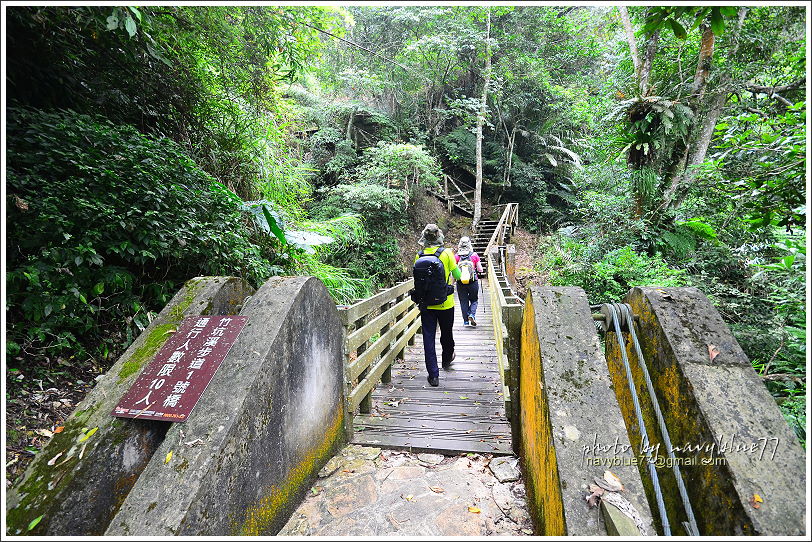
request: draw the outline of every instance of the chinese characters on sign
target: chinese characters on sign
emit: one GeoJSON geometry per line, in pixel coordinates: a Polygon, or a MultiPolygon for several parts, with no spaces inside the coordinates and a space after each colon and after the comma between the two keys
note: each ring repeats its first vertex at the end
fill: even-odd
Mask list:
{"type": "Polygon", "coordinates": [[[247,321],[246,316],[198,316],[184,319],[176,333],[167,340],[154,359],[143,371],[112,412],[112,416],[169,421],[185,421],[209,383],[247,321]]]}

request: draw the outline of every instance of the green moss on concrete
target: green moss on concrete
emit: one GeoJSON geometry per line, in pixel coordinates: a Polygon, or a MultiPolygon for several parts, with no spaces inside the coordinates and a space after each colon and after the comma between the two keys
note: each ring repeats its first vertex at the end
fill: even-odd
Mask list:
{"type": "MultiPolygon", "coordinates": [[[[148,360],[152,358],[168,339],[170,332],[174,331],[186,315],[186,312],[195,300],[198,292],[203,284],[203,279],[192,279],[184,285],[186,292],[179,303],[170,309],[166,324],[156,325],[149,333],[145,341],[130,357],[123,365],[118,374],[118,382],[120,383],[142,369],[148,360]]],[[[211,303],[200,313],[205,314],[210,311],[211,303]]]]}
{"type": "Polygon", "coordinates": [[[168,339],[171,332],[177,329],[176,323],[157,325],[147,336],[143,344],[131,355],[129,360],[124,363],[118,374],[118,382],[120,383],[130,376],[140,371],[148,360],[152,358],[168,339]]]}
{"type": "Polygon", "coordinates": [[[326,430],[322,441],[308,451],[300,462],[290,470],[285,479],[278,485],[271,486],[269,492],[255,505],[249,507],[245,514],[245,518],[242,525],[236,526],[236,534],[245,536],[274,535],[271,529],[278,530],[283,514],[289,513],[291,507],[298,504],[296,500],[301,497],[307,489],[308,484],[320,469],[334,454],[336,450],[343,442],[343,409],[338,409],[332,422],[326,430]]]}
{"type": "Polygon", "coordinates": [[[48,446],[39,453],[48,455],[39,457],[32,464],[28,474],[17,490],[20,499],[16,507],[7,509],[7,535],[39,535],[44,534],[49,522],[48,513],[55,500],[51,499],[55,489],[67,486],[75,475],[78,457],[85,444],[92,445],[95,433],[91,438],[80,443],[79,439],[86,434],[85,420],[99,407],[95,405],[90,408],[79,412],[66,421],[64,430],[54,436],[48,446]],[[31,531],[27,531],[28,524],[39,515],[43,515],[42,519],[31,531]],[[54,465],[46,464],[57,455],[59,455],[54,465]]]}

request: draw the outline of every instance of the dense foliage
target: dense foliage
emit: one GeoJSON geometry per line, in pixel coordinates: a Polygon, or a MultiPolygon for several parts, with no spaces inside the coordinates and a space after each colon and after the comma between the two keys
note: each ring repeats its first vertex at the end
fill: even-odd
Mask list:
{"type": "Polygon", "coordinates": [[[41,358],[36,354],[47,352],[47,359],[69,365],[90,355],[105,357],[123,337],[106,335],[112,329],[126,334],[127,343],[147,325],[152,311],[159,310],[173,294],[177,284],[197,275],[238,274],[257,284],[276,271],[249,237],[250,232],[241,216],[239,199],[199,168],[169,139],[152,140],[131,127],[117,126],[102,117],[63,112],[48,113],[12,109],[8,119],[7,218],[12,225],[7,246],[8,353],[29,362],[41,358]]]}

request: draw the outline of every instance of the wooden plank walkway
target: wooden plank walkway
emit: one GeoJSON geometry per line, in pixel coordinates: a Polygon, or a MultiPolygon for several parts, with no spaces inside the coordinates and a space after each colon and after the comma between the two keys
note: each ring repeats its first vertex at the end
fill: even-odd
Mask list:
{"type": "MultiPolygon", "coordinates": [[[[449,370],[440,369],[440,386],[435,388],[428,385],[424,359],[424,351],[421,334],[415,335],[415,344],[407,349],[404,361],[396,361],[392,368],[392,380],[390,384],[379,384],[373,395],[372,414],[355,416],[353,443],[413,451],[454,454],[467,452],[488,453],[503,455],[512,454],[510,425],[505,415],[502,385],[497,364],[493,324],[487,280],[483,280],[477,313],[478,326],[474,328],[462,326],[458,299],[455,292],[455,316],[453,332],[456,345],[456,358],[449,370]]],[[[439,362],[441,348],[437,331],[436,344],[439,362]]]]}

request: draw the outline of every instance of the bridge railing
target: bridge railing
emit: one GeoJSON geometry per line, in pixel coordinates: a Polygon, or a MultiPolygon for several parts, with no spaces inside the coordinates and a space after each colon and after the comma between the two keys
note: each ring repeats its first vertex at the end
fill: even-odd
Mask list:
{"type": "Polygon", "coordinates": [[[488,280],[490,288],[490,299],[499,372],[502,379],[506,415],[511,422],[513,448],[518,451],[519,441],[519,402],[517,397],[519,380],[519,347],[523,307],[520,300],[511,289],[503,268],[495,260],[499,256],[498,247],[485,254],[488,264],[488,280]]]}
{"type": "Polygon", "coordinates": [[[486,254],[490,253],[491,249],[495,246],[503,245],[513,230],[518,224],[518,203],[510,203],[506,204],[496,228],[492,234],[485,251],[486,254]]]}
{"type": "Polygon", "coordinates": [[[407,294],[414,284],[413,278],[350,305],[337,307],[344,326],[344,343],[345,389],[350,417],[358,409],[363,413],[371,413],[372,393],[378,382],[389,383],[391,379],[391,367],[395,360],[404,358],[406,346],[414,343],[414,336],[420,326],[419,309],[407,294]]]}

